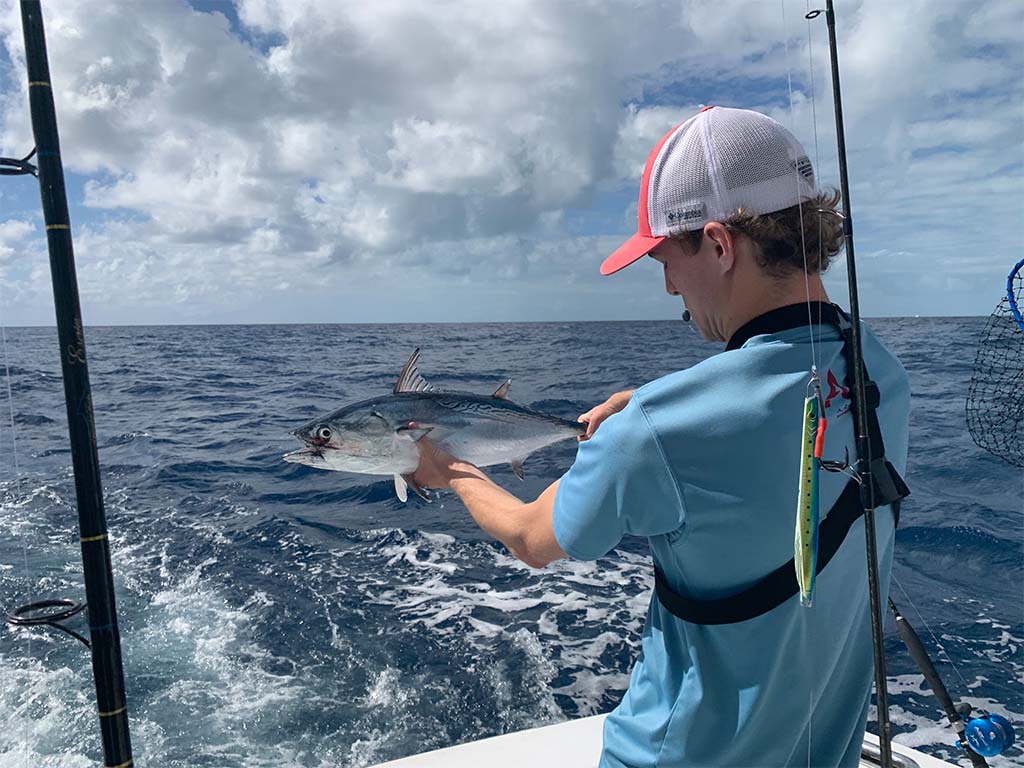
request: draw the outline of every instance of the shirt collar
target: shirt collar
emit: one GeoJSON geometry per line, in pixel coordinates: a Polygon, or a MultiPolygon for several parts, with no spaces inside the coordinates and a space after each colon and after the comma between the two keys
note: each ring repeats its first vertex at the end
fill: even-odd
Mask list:
{"type": "Polygon", "coordinates": [[[812,324],[838,325],[838,314],[834,305],[823,302],[804,302],[776,308],[754,318],[743,325],[732,335],[727,344],[726,351],[734,350],[740,348],[751,338],[755,336],[775,333],[812,324]]]}

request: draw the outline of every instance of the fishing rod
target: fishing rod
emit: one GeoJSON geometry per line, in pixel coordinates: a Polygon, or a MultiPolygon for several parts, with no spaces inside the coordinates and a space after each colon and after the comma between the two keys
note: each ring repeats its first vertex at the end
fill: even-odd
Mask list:
{"type": "MultiPolygon", "coordinates": [[[[889,719],[883,631],[883,611],[880,590],[874,511],[877,503],[897,505],[909,492],[898,476],[892,475],[882,455],[873,455],[869,426],[869,410],[877,406],[878,392],[874,385],[869,402],[861,340],[859,303],[837,45],[833,0],[826,0],[826,8],[806,12],[805,19],[812,20],[825,13],[828,30],[841,192],[844,203],[843,232],[847,255],[854,385],[853,409],[855,414],[858,459],[857,466],[861,504],[864,510],[869,595],[870,599],[876,694],[879,729],[879,762],[882,768],[891,768],[893,764],[891,724],[889,719]]],[[[955,705],[914,630],[900,613],[892,600],[888,598],[888,606],[895,618],[897,630],[958,735],[958,743],[975,768],[984,768],[987,764],[984,757],[1002,754],[1016,741],[1011,724],[1001,716],[985,712],[965,723],[962,717],[970,714],[969,704],[955,705]]],[[[1006,287],[1011,308],[1016,309],[1012,272],[1006,287]]],[[[1019,312],[1013,315],[1020,322],[1019,312]]]]}
{"type": "MultiPolygon", "coordinates": [[[[868,591],[870,599],[876,694],[879,731],[880,761],[882,768],[892,768],[891,730],[888,707],[883,631],[883,621],[875,527],[875,479],[869,433],[857,279],[853,235],[853,226],[850,198],[833,0],[826,0],[825,15],[828,29],[840,179],[840,189],[845,209],[842,222],[847,257],[854,387],[853,409],[855,413],[858,458],[856,468],[859,479],[860,499],[864,512],[867,558],[868,591]]],[[[823,11],[819,9],[808,12],[804,17],[809,20],[817,18],[823,11]]]]}
{"type": "Polygon", "coordinates": [[[897,629],[913,659],[921,671],[929,687],[938,700],[944,711],[950,724],[958,734],[960,746],[971,761],[973,768],[987,768],[987,763],[982,755],[970,748],[968,741],[967,725],[962,718],[970,712],[969,705],[956,705],[930,659],[913,627],[906,621],[890,597],[888,606],[895,619],[897,629]]]}
{"type": "MultiPolygon", "coordinates": [[[[109,544],[100,478],[91,393],[64,178],[40,1],[22,0],[20,4],[24,37],[32,127],[37,150],[37,170],[49,253],[78,511],[92,661],[105,764],[109,768],[129,768],[133,765],[109,544]]],[[[16,173],[28,174],[31,155],[21,160],[5,163],[16,173]]]]}

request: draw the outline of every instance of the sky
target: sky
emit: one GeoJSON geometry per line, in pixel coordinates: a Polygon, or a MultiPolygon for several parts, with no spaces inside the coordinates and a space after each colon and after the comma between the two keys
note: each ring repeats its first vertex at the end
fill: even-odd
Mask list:
{"type": "MultiPolygon", "coordinates": [[[[664,294],[660,266],[648,259],[612,277],[600,277],[599,262],[636,228],[638,180],[648,151],[665,132],[707,104],[759,109],[788,126],[807,147],[821,184],[839,186],[826,20],[804,21],[807,0],[564,0],[331,2],[327,0],[143,0],[111,6],[91,0],[47,0],[44,14],[84,317],[86,324],[421,322],[678,319],[680,301],[664,294]]],[[[861,310],[866,316],[989,314],[999,301],[1006,274],[1020,257],[1024,205],[1024,5],[1018,0],[837,0],[837,26],[861,310]]],[[[0,177],[0,321],[9,326],[53,324],[55,318],[37,184],[31,177],[0,177]]],[[[0,156],[23,156],[32,148],[20,15],[15,0],[0,0],[0,156]]],[[[825,275],[832,299],[847,304],[845,260],[825,275]]]]}

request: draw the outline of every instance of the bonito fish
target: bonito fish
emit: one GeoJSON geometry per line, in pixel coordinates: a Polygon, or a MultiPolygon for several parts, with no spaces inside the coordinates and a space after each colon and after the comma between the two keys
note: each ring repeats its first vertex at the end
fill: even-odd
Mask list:
{"type": "Polygon", "coordinates": [[[419,353],[417,348],[404,366],[391,394],[355,403],[309,422],[292,433],[305,443],[305,447],[285,455],[283,460],[322,469],[372,475],[393,475],[397,496],[406,502],[408,486],[425,499],[430,497],[410,479],[419,464],[418,440],[427,436],[441,448],[459,459],[483,467],[509,462],[517,476],[523,477],[522,462],[533,452],[550,445],[586,433],[586,425],[529,409],[509,401],[507,395],[511,381],[507,380],[490,396],[437,390],[423,379],[417,368],[419,353]]]}

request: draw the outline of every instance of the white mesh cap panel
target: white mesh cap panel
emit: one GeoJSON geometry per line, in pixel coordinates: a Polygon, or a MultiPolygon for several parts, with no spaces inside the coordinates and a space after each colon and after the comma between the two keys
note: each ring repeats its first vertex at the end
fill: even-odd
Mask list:
{"type": "Polygon", "coordinates": [[[742,208],[753,214],[769,213],[795,205],[814,196],[815,188],[810,162],[799,143],[785,127],[768,117],[755,112],[716,108],[707,113],[707,123],[712,139],[714,160],[731,200],[727,216],[742,208]]]}
{"type": "Polygon", "coordinates": [[[790,207],[813,197],[816,193],[813,171],[807,155],[795,137],[781,124],[762,114],[746,110],[716,107],[700,113],[682,125],[663,146],[651,174],[648,203],[652,233],[657,236],[701,228],[709,221],[726,219],[741,208],[752,214],[770,213],[790,207]]]}

